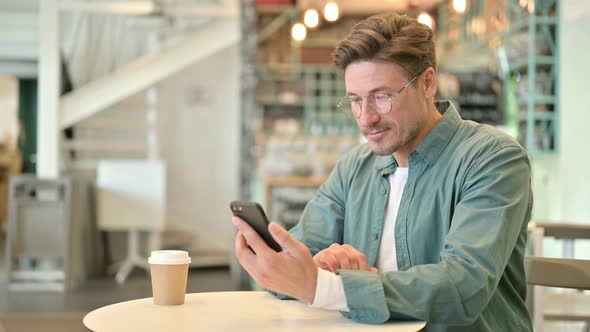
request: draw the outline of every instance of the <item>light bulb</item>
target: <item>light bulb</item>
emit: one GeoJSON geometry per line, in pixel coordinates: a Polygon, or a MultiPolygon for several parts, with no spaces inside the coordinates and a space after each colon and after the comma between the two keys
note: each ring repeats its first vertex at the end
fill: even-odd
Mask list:
{"type": "Polygon", "coordinates": [[[318,26],[319,22],[319,15],[317,10],[315,9],[309,9],[305,11],[304,16],[304,25],[310,28],[314,28],[318,26]]]}
{"type": "Polygon", "coordinates": [[[339,19],[339,8],[336,2],[327,2],[324,8],[324,17],[326,21],[333,22],[339,19]]]}
{"type": "Polygon", "coordinates": [[[418,17],[418,22],[419,22],[426,25],[431,29],[433,29],[433,20],[431,16],[427,13],[426,12],[422,12],[418,17]]]}
{"type": "Polygon", "coordinates": [[[294,24],[291,30],[291,34],[293,39],[297,41],[301,41],[305,39],[307,34],[305,25],[301,23],[297,23],[295,24],[294,24]]]}
{"type": "Polygon", "coordinates": [[[458,13],[464,13],[466,9],[466,0],[453,0],[453,9],[458,13]]]}

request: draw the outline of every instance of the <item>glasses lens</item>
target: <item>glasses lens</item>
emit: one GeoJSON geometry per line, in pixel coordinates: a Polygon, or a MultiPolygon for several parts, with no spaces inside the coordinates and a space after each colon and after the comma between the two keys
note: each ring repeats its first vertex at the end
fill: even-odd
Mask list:
{"type": "MultiPolygon", "coordinates": [[[[384,115],[390,112],[392,107],[392,99],[389,95],[383,94],[377,94],[368,96],[367,102],[372,109],[378,113],[384,115]]],[[[338,107],[347,115],[356,118],[360,117],[362,111],[362,107],[363,101],[354,99],[347,97],[345,97],[339,102],[338,107]]]]}
{"type": "Polygon", "coordinates": [[[382,114],[388,114],[391,109],[391,99],[392,99],[389,95],[381,94],[374,94],[372,100],[371,100],[375,110],[379,113],[382,114]]]}
{"type": "Polygon", "coordinates": [[[339,102],[338,106],[341,110],[344,113],[348,116],[356,118],[360,115],[360,106],[358,102],[353,101],[347,97],[345,97],[339,102]]]}

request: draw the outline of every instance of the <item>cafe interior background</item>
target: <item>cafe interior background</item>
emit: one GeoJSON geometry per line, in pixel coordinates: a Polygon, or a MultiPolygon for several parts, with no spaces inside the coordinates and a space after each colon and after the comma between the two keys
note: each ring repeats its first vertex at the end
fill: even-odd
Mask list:
{"type": "MultiPolygon", "coordinates": [[[[354,121],[345,117],[335,106],[345,91],[341,73],[330,65],[332,50],[356,22],[378,12],[393,11],[406,14],[433,28],[437,42],[439,98],[453,100],[462,117],[495,126],[516,137],[531,156],[535,204],[532,220],[590,225],[589,144],[587,87],[590,70],[590,3],[582,0],[295,0],[164,0],[158,1],[0,0],[0,331],[84,331],[80,318],[89,311],[111,303],[152,296],[145,260],[150,250],[157,248],[184,249],[192,256],[188,292],[243,290],[257,288],[232,257],[234,228],[230,221],[229,202],[236,199],[259,201],[271,218],[290,228],[340,156],[363,141],[354,121]]],[[[541,240],[543,256],[590,259],[588,240],[564,241],[547,237],[541,240]]],[[[563,322],[545,320],[545,331],[580,331],[588,327],[583,321],[563,322]]],[[[589,294],[575,291],[579,295],[578,311],[590,316],[589,294]]]]}

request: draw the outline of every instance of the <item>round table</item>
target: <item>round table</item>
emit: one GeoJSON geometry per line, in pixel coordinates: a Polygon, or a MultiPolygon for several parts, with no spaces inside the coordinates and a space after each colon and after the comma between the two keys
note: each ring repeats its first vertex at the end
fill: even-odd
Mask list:
{"type": "Polygon", "coordinates": [[[291,331],[304,332],[309,331],[336,332],[359,331],[382,331],[395,332],[418,331],[425,326],[425,322],[390,322],[380,325],[360,324],[344,317],[338,312],[312,308],[298,301],[280,300],[266,292],[211,292],[187,294],[184,305],[174,306],[163,306],[155,305],[152,298],[147,298],[118,303],[97,309],[87,314],[83,320],[85,326],[94,332],[141,331],[241,331],[271,332],[291,331]]]}

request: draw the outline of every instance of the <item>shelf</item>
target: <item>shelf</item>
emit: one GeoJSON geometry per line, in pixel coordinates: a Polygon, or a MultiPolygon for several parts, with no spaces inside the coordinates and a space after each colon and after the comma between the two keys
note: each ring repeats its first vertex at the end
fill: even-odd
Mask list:
{"type": "MultiPolygon", "coordinates": [[[[553,96],[541,95],[535,95],[534,98],[533,103],[536,105],[554,105],[556,100],[557,99],[553,96]]],[[[528,105],[529,100],[522,98],[524,97],[519,97],[518,100],[518,104],[519,106],[523,106],[528,105]]]]}
{"type": "MultiPolygon", "coordinates": [[[[533,118],[534,120],[543,121],[555,121],[555,113],[551,112],[537,112],[533,113],[533,118]]],[[[519,121],[528,121],[528,115],[526,112],[522,112],[518,114],[519,121]]]]}
{"type": "Polygon", "coordinates": [[[256,12],[259,14],[280,14],[286,11],[287,10],[291,10],[296,8],[297,7],[291,4],[257,4],[255,7],[256,12]]]}
{"type": "Polygon", "coordinates": [[[324,48],[325,47],[334,48],[338,45],[339,41],[340,40],[333,39],[335,40],[324,39],[320,39],[306,38],[301,44],[305,47],[320,47],[324,48]]]}
{"type": "Polygon", "coordinates": [[[281,99],[275,98],[257,98],[256,101],[257,104],[267,106],[275,106],[296,107],[302,107],[304,106],[304,102],[302,98],[300,98],[296,101],[292,102],[287,102],[279,100],[281,99]]]}
{"type": "MultiPolygon", "coordinates": [[[[555,58],[552,56],[535,56],[535,65],[542,66],[550,66],[555,65],[555,58]]],[[[520,60],[514,62],[512,66],[511,71],[516,71],[527,70],[528,68],[528,60],[526,59],[518,59],[520,60]]]]}
{"type": "Polygon", "coordinates": [[[452,99],[455,101],[462,107],[471,107],[475,106],[480,107],[496,107],[499,102],[498,96],[494,95],[482,95],[473,94],[469,95],[463,95],[452,99]]]}
{"type": "MultiPolygon", "coordinates": [[[[556,25],[558,22],[557,18],[553,17],[543,16],[537,16],[533,18],[536,25],[556,25]]],[[[525,27],[526,29],[529,25],[529,21],[531,20],[531,17],[530,17],[523,19],[516,22],[510,27],[508,33],[513,33],[524,29],[525,27]]]]}
{"type": "Polygon", "coordinates": [[[319,186],[324,183],[328,178],[324,176],[285,176],[287,177],[279,176],[268,176],[264,177],[263,181],[266,186],[319,186]]]}

